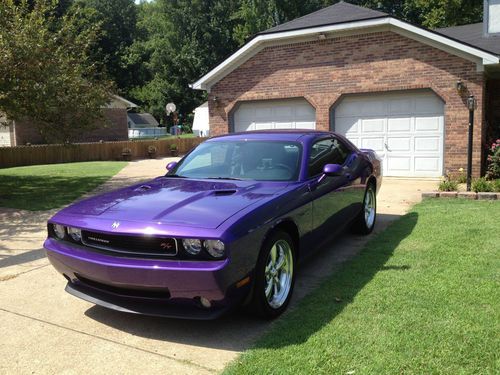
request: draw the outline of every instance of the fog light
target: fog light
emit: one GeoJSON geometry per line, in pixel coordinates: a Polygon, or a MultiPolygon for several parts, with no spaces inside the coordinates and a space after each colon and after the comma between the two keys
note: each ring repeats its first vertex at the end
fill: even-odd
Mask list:
{"type": "Polygon", "coordinates": [[[64,239],[65,237],[66,232],[65,231],[65,227],[61,225],[57,224],[53,224],[53,230],[56,237],[60,239],[64,239]]]}
{"type": "Polygon", "coordinates": [[[68,227],[68,233],[71,238],[76,242],[80,242],[81,240],[81,230],[77,228],[68,227]]]}
{"type": "Polygon", "coordinates": [[[208,309],[209,308],[211,307],[211,302],[207,299],[203,297],[200,297],[200,302],[203,307],[208,309]]]}

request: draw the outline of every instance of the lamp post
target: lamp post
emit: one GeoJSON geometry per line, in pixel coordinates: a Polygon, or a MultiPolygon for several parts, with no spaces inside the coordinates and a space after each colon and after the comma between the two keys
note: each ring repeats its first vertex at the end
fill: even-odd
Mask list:
{"type": "Polygon", "coordinates": [[[474,114],[474,110],[476,105],[476,101],[474,95],[470,95],[467,99],[467,106],[469,110],[468,138],[468,143],[467,166],[467,179],[466,181],[467,191],[471,191],[472,164],[472,159],[473,137],[474,114]]]}

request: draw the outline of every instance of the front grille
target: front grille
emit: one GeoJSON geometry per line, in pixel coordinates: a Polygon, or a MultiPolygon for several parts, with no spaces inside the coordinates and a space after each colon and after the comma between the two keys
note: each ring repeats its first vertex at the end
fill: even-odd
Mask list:
{"type": "Polygon", "coordinates": [[[141,288],[137,287],[133,288],[119,287],[101,283],[94,280],[89,279],[77,274],[75,274],[78,280],[82,283],[93,288],[106,292],[123,296],[143,298],[168,299],[170,298],[170,291],[166,288],[141,288]]]}
{"type": "Polygon", "coordinates": [[[177,255],[178,247],[176,239],[172,238],[165,238],[140,235],[136,236],[128,235],[119,235],[88,231],[82,230],[82,243],[86,246],[110,252],[120,253],[121,255],[140,256],[171,257],[177,255]]]}

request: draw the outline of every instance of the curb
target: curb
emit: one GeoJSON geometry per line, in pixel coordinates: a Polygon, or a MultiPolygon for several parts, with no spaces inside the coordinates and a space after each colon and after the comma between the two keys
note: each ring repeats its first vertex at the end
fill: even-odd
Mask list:
{"type": "Polygon", "coordinates": [[[480,193],[472,192],[445,192],[434,191],[430,192],[422,192],[421,196],[422,199],[431,198],[455,198],[473,200],[500,200],[500,193],[486,192],[478,192],[480,193]]]}

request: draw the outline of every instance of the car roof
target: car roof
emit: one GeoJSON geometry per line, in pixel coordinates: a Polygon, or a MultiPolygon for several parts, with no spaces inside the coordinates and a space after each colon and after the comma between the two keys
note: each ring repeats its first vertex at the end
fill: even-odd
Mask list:
{"type": "Polygon", "coordinates": [[[281,141],[279,140],[288,141],[304,141],[307,139],[316,138],[321,136],[325,136],[333,134],[332,132],[324,131],[301,129],[274,129],[272,130],[263,130],[240,132],[222,135],[211,138],[207,141],[243,140],[262,140],[281,141]]]}

